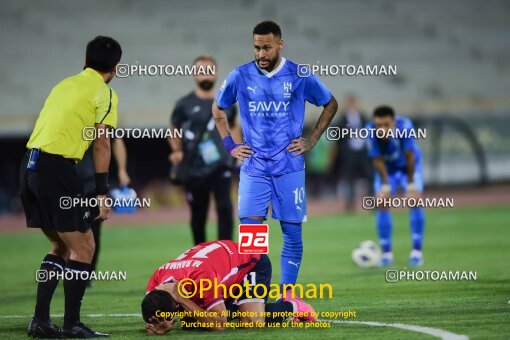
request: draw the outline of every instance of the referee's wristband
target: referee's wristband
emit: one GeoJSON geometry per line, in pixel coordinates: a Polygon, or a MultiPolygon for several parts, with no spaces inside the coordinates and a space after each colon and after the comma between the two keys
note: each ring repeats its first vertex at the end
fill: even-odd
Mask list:
{"type": "Polygon", "coordinates": [[[240,145],[236,144],[231,135],[229,135],[222,139],[224,147],[226,148],[229,153],[230,155],[234,149],[240,145]]]}
{"type": "Polygon", "coordinates": [[[105,195],[107,194],[109,190],[108,179],[108,172],[104,172],[106,173],[95,173],[96,194],[99,195],[105,195]]]}

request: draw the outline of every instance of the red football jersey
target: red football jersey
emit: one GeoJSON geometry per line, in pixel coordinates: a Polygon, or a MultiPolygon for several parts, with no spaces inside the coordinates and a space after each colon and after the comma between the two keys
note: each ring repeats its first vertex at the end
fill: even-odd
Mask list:
{"type": "MultiPolygon", "coordinates": [[[[173,281],[180,281],[187,278],[191,279],[196,283],[196,287],[200,287],[200,279],[208,279],[213,288],[203,292],[203,298],[200,298],[199,290],[191,299],[201,307],[205,309],[209,309],[224,299],[222,287],[218,289],[215,295],[214,284],[215,277],[218,283],[226,284],[226,292],[228,295],[228,288],[234,284],[243,284],[243,280],[246,275],[256,264],[260,258],[260,254],[238,254],[238,243],[228,240],[221,241],[207,242],[199,244],[183,253],[177,258],[168,262],[157,269],[150,279],[147,285],[146,291],[149,292],[153,290],[162,283],[173,281]]],[[[183,286],[187,288],[190,286],[183,286]]]]}

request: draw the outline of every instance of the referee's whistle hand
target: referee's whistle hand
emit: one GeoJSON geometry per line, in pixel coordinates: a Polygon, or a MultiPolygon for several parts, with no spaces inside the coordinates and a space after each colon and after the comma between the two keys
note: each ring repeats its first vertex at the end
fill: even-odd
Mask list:
{"type": "Polygon", "coordinates": [[[97,195],[97,199],[99,204],[99,212],[98,216],[93,219],[95,220],[99,220],[103,221],[107,219],[110,211],[111,210],[110,207],[106,206],[105,203],[106,195],[97,195]]]}

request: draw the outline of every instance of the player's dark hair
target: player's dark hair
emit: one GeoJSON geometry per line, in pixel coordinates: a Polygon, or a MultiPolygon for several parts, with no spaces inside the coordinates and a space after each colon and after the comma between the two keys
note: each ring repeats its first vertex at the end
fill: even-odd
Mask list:
{"type": "Polygon", "coordinates": [[[168,292],[161,290],[153,290],[145,296],[141,304],[142,315],[145,322],[150,323],[149,320],[153,315],[154,317],[158,310],[161,312],[175,312],[177,309],[177,305],[175,301],[168,292]]]}
{"type": "Polygon", "coordinates": [[[272,34],[276,37],[281,38],[282,35],[281,30],[279,25],[273,21],[264,21],[259,23],[254,27],[253,31],[253,35],[257,34],[258,35],[265,35],[272,34]]]}
{"type": "Polygon", "coordinates": [[[85,68],[89,67],[100,72],[112,72],[120,60],[122,55],[122,50],[120,45],[117,41],[110,37],[102,36],[97,36],[87,44],[86,55],[85,68]]]}
{"type": "Polygon", "coordinates": [[[384,117],[389,116],[392,118],[396,117],[395,116],[395,113],[392,107],[388,106],[378,106],[380,107],[376,107],[373,114],[374,117],[384,117]]]}
{"type": "Polygon", "coordinates": [[[200,61],[208,61],[212,63],[212,64],[216,66],[217,65],[216,61],[213,57],[206,55],[200,55],[193,61],[193,65],[200,61]]]}

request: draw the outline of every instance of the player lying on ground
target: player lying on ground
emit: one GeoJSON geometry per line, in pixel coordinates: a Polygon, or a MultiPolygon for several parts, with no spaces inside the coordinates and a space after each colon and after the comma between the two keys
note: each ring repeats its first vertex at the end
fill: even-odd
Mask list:
{"type": "Polygon", "coordinates": [[[141,304],[143,318],[147,323],[146,328],[148,334],[162,335],[173,329],[176,317],[166,319],[159,317],[160,313],[174,313],[180,311],[186,311],[193,315],[193,321],[198,322],[201,328],[213,330],[225,330],[228,319],[226,315],[231,315],[236,312],[241,315],[240,320],[241,325],[261,325],[265,323],[283,322],[285,318],[281,315],[290,314],[294,316],[294,321],[317,321],[312,314],[314,309],[297,297],[293,297],[289,290],[284,297],[275,303],[266,303],[269,290],[272,272],[271,263],[268,256],[263,254],[239,254],[238,249],[238,244],[229,240],[202,243],[186,251],[176,259],[170,261],[157,269],[150,279],[146,288],[147,293],[141,304]],[[183,288],[188,292],[192,292],[189,279],[199,287],[201,281],[214,282],[225,284],[226,290],[203,290],[203,296],[198,292],[188,298],[184,297],[183,288]],[[240,298],[234,299],[228,295],[231,287],[237,288],[243,286],[243,291],[236,290],[234,294],[240,298]],[[271,313],[271,317],[265,317],[264,312],[271,313]],[[250,284],[248,290],[245,289],[247,280],[250,284]],[[258,291],[250,291],[253,287],[258,291]],[[218,316],[213,316],[214,311],[218,316]],[[266,296],[261,298],[265,292],[266,296]],[[264,291],[262,285],[266,287],[264,291]]]}
{"type": "Polygon", "coordinates": [[[281,284],[295,284],[303,255],[302,224],[306,219],[305,174],[304,154],[313,148],[334,117],[338,107],[337,101],[317,77],[310,73],[308,69],[282,57],[279,53],[284,47],[280,26],[271,21],[266,21],[258,24],[253,31],[253,46],[255,60],[234,69],[227,78],[218,92],[213,107],[213,114],[217,128],[229,153],[243,162],[240,173],[239,194],[239,218],[243,224],[260,224],[267,218],[268,206],[272,203],[272,217],[280,221],[284,241],[281,256],[281,284]],[[230,133],[226,110],[237,101],[239,105],[244,144],[236,144],[230,133]],[[304,122],[306,101],[317,106],[323,106],[323,110],[309,138],[305,138],[302,134],[304,122]]]}
{"type": "MultiPolygon", "coordinates": [[[[373,116],[374,122],[368,124],[366,128],[373,128],[403,132],[393,134],[396,136],[400,135],[408,138],[392,138],[380,139],[373,136],[368,143],[369,149],[369,155],[372,159],[375,170],[374,191],[378,197],[387,198],[394,196],[399,188],[409,197],[419,198],[423,192],[424,186],[420,151],[415,139],[410,133],[404,134],[415,128],[409,118],[395,116],[393,108],[386,106],[381,106],[375,109],[373,116]]],[[[381,247],[383,251],[381,266],[389,266],[393,264],[392,243],[392,221],[389,207],[379,206],[376,212],[376,223],[381,247]]],[[[420,207],[410,208],[410,225],[412,237],[412,249],[409,259],[409,264],[413,266],[419,266],[423,264],[422,246],[425,223],[424,209],[420,207]]]]}

